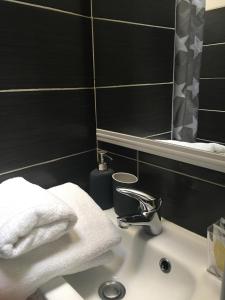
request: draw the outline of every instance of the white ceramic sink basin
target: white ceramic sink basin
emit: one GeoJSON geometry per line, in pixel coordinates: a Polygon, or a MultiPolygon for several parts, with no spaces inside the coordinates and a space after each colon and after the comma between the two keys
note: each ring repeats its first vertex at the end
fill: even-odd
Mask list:
{"type": "MultiPolygon", "coordinates": [[[[124,299],[135,300],[141,299],[146,300],[219,300],[221,282],[206,271],[207,265],[207,243],[205,239],[170,222],[163,220],[163,232],[158,236],[150,238],[139,227],[131,227],[127,230],[121,229],[122,243],[114,249],[115,257],[109,264],[76,274],[68,276],[64,278],[80,295],[83,298],[87,300],[99,300],[98,291],[99,286],[104,282],[112,279],[120,282],[126,287],[126,294],[124,299]],[[162,258],[167,258],[171,264],[171,271],[168,273],[163,273],[160,268],[159,263],[162,258]]],[[[112,209],[105,212],[115,221],[117,219],[112,209]]]]}

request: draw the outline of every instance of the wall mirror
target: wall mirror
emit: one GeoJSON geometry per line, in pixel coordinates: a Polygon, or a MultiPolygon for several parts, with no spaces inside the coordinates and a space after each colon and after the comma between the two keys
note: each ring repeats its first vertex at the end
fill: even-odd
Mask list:
{"type": "MultiPolygon", "coordinates": [[[[188,1],[179,0],[175,2],[174,26],[154,26],[149,29],[149,38],[140,50],[130,48],[131,52],[139,51],[138,55],[149,52],[149,60],[140,60],[140,66],[137,60],[127,72],[134,72],[134,76],[149,64],[149,72],[152,72],[149,82],[142,80],[138,83],[123,81],[106,86],[96,86],[97,120],[97,134],[98,140],[119,145],[208,168],[225,173],[225,38],[225,0],[208,0],[188,1]],[[156,66],[157,61],[160,66],[156,66]]],[[[135,37],[132,32],[124,38],[120,45],[122,47],[135,45],[135,37]]],[[[136,41],[140,45],[140,38],[136,41]]],[[[122,67],[124,62],[120,61],[122,67]]]]}

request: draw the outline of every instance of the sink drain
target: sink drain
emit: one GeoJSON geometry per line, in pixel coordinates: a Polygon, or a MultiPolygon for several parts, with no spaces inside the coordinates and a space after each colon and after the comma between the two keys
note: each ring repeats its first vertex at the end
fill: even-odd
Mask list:
{"type": "Polygon", "coordinates": [[[171,265],[170,261],[166,258],[162,258],[159,263],[160,268],[162,272],[167,273],[169,273],[171,270],[171,265]]]}
{"type": "Polygon", "coordinates": [[[100,285],[98,292],[99,294],[99,295],[102,300],[109,300],[107,299],[115,300],[119,300],[125,297],[126,291],[125,287],[119,282],[115,281],[107,281],[100,285]]]}

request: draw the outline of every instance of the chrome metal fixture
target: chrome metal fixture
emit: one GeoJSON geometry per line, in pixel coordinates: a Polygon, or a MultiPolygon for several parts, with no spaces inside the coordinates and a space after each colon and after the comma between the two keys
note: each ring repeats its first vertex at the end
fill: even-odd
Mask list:
{"type": "Polygon", "coordinates": [[[160,268],[163,273],[170,273],[171,269],[171,265],[170,261],[166,258],[162,258],[159,263],[160,268]]]}
{"type": "Polygon", "coordinates": [[[159,211],[161,207],[162,201],[161,199],[157,199],[150,195],[135,189],[125,188],[117,188],[116,191],[120,193],[138,201],[140,206],[139,207],[139,212],[134,215],[122,216],[118,217],[118,225],[122,228],[127,228],[130,226],[144,226],[144,227],[150,235],[159,235],[162,231],[162,226],[160,218],[159,211]]]}
{"type": "Polygon", "coordinates": [[[107,281],[100,285],[99,290],[98,289],[99,296],[102,300],[106,300],[111,299],[118,300],[123,299],[126,293],[126,290],[122,283],[113,280],[111,281],[107,281]]]}

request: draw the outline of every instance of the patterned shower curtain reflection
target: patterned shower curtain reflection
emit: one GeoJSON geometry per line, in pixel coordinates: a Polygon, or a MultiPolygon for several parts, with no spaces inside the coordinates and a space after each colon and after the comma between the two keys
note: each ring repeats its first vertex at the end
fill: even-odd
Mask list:
{"type": "Polygon", "coordinates": [[[194,142],[197,134],[198,122],[198,108],[199,104],[198,100],[201,59],[203,43],[203,33],[205,9],[205,0],[176,0],[176,22],[175,45],[175,56],[174,79],[173,111],[173,139],[188,142],[194,142]]]}

